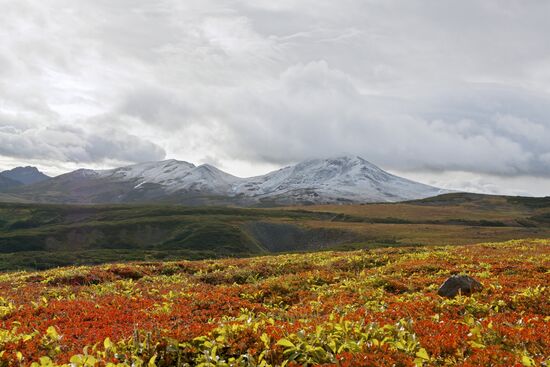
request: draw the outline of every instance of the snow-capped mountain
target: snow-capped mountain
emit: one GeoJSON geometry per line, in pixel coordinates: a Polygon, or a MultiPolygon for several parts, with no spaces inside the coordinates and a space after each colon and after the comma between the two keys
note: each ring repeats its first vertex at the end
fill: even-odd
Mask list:
{"type": "Polygon", "coordinates": [[[103,171],[98,171],[98,177],[119,181],[130,181],[136,183],[134,189],[138,190],[145,185],[150,184],[157,184],[162,186],[167,193],[171,193],[179,191],[189,191],[204,192],[220,194],[225,194],[231,191],[231,186],[241,179],[222,171],[211,165],[205,164],[199,166],[183,161],[172,160],[157,162],[151,162],[103,171]]]}
{"type": "Polygon", "coordinates": [[[339,158],[309,160],[260,176],[248,178],[240,178],[224,172],[208,164],[198,166],[184,161],[170,160],[143,163],[107,170],[92,170],[82,169],[29,186],[13,188],[10,193],[26,200],[46,202],[98,203],[147,202],[166,202],[196,205],[202,204],[232,205],[269,205],[338,203],[392,202],[424,198],[444,193],[443,190],[392,175],[359,157],[344,156],[339,158]]]}
{"type": "Polygon", "coordinates": [[[307,160],[294,166],[286,167],[266,175],[249,179],[245,182],[238,185],[236,191],[247,196],[251,195],[261,200],[277,199],[275,201],[326,203],[351,202],[393,202],[423,198],[441,194],[442,190],[426,185],[395,176],[384,171],[373,164],[359,157],[344,156],[336,158],[307,160]]]}

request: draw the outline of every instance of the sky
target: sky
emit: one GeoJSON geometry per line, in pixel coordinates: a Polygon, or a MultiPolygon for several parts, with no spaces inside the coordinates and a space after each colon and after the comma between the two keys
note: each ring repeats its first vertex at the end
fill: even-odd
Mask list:
{"type": "Polygon", "coordinates": [[[391,172],[440,187],[481,192],[544,196],[550,193],[550,3],[544,0],[407,0],[277,0],[93,0],[0,0],[0,170],[20,165],[34,165],[52,176],[82,167],[107,168],[139,162],[174,158],[197,163],[209,163],[240,177],[256,175],[306,159],[356,154],[391,172]]]}

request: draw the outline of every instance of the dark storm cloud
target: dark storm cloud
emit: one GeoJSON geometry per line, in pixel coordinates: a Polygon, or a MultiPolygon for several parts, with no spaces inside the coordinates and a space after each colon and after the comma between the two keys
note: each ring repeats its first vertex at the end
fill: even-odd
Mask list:
{"type": "Polygon", "coordinates": [[[10,117],[0,119],[0,155],[15,157],[41,156],[58,164],[65,160],[88,162],[153,160],[168,154],[182,159],[210,161],[285,164],[306,158],[346,153],[358,154],[387,168],[401,171],[435,173],[458,171],[505,177],[550,177],[550,57],[549,24],[550,3],[542,1],[390,1],[234,0],[221,3],[213,0],[109,1],[81,1],[55,0],[47,4],[27,0],[2,2],[0,18],[0,115],[10,117]],[[77,122],[78,129],[67,129],[77,122]]]}

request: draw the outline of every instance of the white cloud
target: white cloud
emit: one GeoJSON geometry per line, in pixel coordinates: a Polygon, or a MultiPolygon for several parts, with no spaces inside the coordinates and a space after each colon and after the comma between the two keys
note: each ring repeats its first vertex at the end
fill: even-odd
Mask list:
{"type": "Polygon", "coordinates": [[[165,151],[157,145],[132,135],[113,129],[102,129],[92,132],[86,132],[78,128],[60,125],[55,127],[41,127],[22,130],[6,129],[0,130],[0,155],[23,159],[39,159],[61,162],[88,163],[101,163],[105,161],[122,162],[157,160],[165,158],[165,151]]]}
{"type": "Polygon", "coordinates": [[[96,165],[157,159],[165,154],[186,160],[218,162],[234,173],[243,174],[316,156],[356,153],[386,168],[426,177],[440,176],[442,185],[449,172],[467,171],[484,180],[502,176],[511,180],[498,180],[499,187],[522,179],[528,191],[536,177],[550,177],[550,47],[546,35],[550,33],[549,2],[490,1],[409,1],[345,0],[337,2],[304,0],[292,1],[234,0],[222,3],[213,0],[109,1],[55,0],[46,4],[28,0],[14,1],[0,0],[0,151],[3,161],[40,162],[47,166],[72,168],[76,162],[96,165]]]}

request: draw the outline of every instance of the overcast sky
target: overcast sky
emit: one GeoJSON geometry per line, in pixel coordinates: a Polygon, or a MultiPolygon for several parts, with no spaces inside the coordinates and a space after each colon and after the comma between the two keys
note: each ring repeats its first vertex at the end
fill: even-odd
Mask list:
{"type": "Polygon", "coordinates": [[[80,167],[105,168],[136,162],[175,158],[197,163],[210,163],[241,177],[258,174],[308,158],[356,154],[394,173],[444,187],[497,193],[550,195],[550,1],[463,0],[459,1],[325,0],[87,0],[0,0],[0,169],[32,164],[53,175],[80,167]]]}

